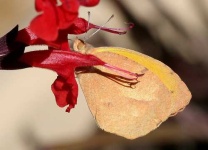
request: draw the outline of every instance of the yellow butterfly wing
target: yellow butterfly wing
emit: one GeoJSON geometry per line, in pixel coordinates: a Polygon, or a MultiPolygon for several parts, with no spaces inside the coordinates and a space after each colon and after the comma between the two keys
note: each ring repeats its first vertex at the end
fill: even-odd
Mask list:
{"type": "Polygon", "coordinates": [[[116,134],[127,138],[132,139],[145,135],[157,127],[170,116],[177,113],[178,111],[182,109],[189,103],[191,96],[190,92],[186,86],[176,73],[175,73],[167,66],[161,62],[143,54],[128,49],[111,47],[102,47],[98,48],[93,48],[87,51],[92,54],[110,64],[126,70],[140,74],[144,73],[144,75],[138,78],[139,82],[135,86],[135,88],[127,87],[117,82],[105,74],[106,73],[113,73],[104,67],[91,68],[88,73],[82,73],[78,74],[78,77],[89,107],[91,112],[100,128],[108,132],[116,134]]]}

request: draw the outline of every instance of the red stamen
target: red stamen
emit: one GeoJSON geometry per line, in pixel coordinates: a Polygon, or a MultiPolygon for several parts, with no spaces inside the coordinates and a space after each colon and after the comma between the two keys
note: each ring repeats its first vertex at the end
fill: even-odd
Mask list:
{"type": "Polygon", "coordinates": [[[139,77],[145,74],[139,74],[128,71],[117,67],[106,63],[105,65],[104,63],[104,67],[108,68],[117,72],[120,72],[121,76],[122,76],[128,79],[133,80],[137,80],[138,78],[139,77]],[[132,77],[129,77],[130,76],[132,77]]]}

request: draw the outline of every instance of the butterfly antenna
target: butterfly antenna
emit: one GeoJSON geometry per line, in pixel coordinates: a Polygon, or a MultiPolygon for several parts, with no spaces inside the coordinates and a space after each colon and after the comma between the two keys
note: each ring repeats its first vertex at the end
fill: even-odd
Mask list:
{"type": "Polygon", "coordinates": [[[115,15],[111,15],[111,17],[101,26],[93,33],[89,36],[87,37],[89,38],[85,39],[85,41],[89,39],[102,29],[104,26],[105,28],[105,26],[114,16],[115,15]]]}
{"type": "Polygon", "coordinates": [[[90,16],[91,14],[88,10],[88,18],[87,22],[88,22],[86,29],[86,31],[84,37],[84,42],[86,40],[86,36],[89,28],[90,22],[90,16]]]}

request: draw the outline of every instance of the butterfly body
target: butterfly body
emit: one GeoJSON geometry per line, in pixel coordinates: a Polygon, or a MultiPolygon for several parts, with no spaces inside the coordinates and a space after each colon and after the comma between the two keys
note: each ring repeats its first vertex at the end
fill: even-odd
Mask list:
{"type": "Polygon", "coordinates": [[[78,77],[89,107],[99,127],[104,130],[130,139],[134,139],[145,135],[156,128],[170,116],[177,113],[177,112],[185,107],[190,102],[191,95],[187,87],[181,80],[178,75],[173,72],[170,68],[161,62],[143,54],[128,49],[113,47],[103,47],[95,48],[89,47],[80,41],[75,41],[75,48],[77,50],[85,51],[89,54],[92,54],[111,65],[139,74],[144,74],[138,78],[138,83],[135,83],[133,88],[127,83],[132,81],[120,80],[117,78],[118,74],[102,66],[97,66],[89,69],[83,73],[79,73],[78,77]]]}

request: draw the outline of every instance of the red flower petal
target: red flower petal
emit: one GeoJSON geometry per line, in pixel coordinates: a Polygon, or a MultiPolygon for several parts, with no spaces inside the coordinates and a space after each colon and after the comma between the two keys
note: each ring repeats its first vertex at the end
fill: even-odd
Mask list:
{"type": "Polygon", "coordinates": [[[44,3],[44,7],[42,8],[44,12],[32,20],[31,25],[30,23],[30,28],[38,37],[47,41],[52,41],[56,39],[58,35],[57,24],[57,18],[56,7],[53,2],[53,1],[46,0],[44,3]]]}
{"type": "Polygon", "coordinates": [[[43,11],[45,6],[45,4],[46,6],[49,1],[56,5],[57,4],[57,0],[35,0],[35,7],[36,11],[39,11],[37,12],[42,11],[43,11]]]}
{"type": "Polygon", "coordinates": [[[86,32],[87,31],[87,27],[88,23],[85,19],[81,18],[77,18],[71,26],[67,29],[65,30],[70,34],[81,34],[86,32]]]}
{"type": "Polygon", "coordinates": [[[73,12],[68,12],[61,7],[63,6],[61,6],[57,8],[57,13],[59,20],[58,29],[65,29],[69,27],[74,21],[78,16],[78,12],[75,12],[71,13],[73,12]]]}
{"type": "Polygon", "coordinates": [[[66,111],[69,112],[71,108],[75,106],[77,100],[78,92],[78,88],[74,75],[74,71],[76,67],[92,66],[97,65],[103,65],[106,63],[104,62],[98,58],[92,55],[87,55],[76,52],[71,51],[51,50],[44,50],[42,51],[34,51],[26,53],[20,58],[20,61],[32,66],[36,67],[49,69],[55,71],[59,75],[55,81],[52,85],[52,90],[56,98],[57,105],[61,107],[63,107],[67,105],[69,105],[66,111]]]}
{"type": "Polygon", "coordinates": [[[58,76],[56,80],[54,82],[51,87],[56,99],[56,102],[59,107],[66,107],[64,106],[69,105],[66,111],[69,112],[72,107],[73,109],[77,102],[78,90],[78,86],[75,79],[74,74],[73,72],[70,76],[66,79],[60,76],[58,76]]]}
{"type": "Polygon", "coordinates": [[[101,1],[99,0],[79,0],[80,4],[84,6],[91,7],[96,5],[101,1]]]}
{"type": "Polygon", "coordinates": [[[49,49],[57,49],[66,50],[70,50],[70,49],[67,37],[67,33],[65,32],[60,31],[58,37],[55,41],[46,41],[41,39],[32,31],[31,30],[28,26],[27,28],[25,28],[19,31],[16,40],[17,41],[21,42],[27,45],[48,45],[49,49]]]}
{"type": "Polygon", "coordinates": [[[78,11],[79,7],[80,4],[79,4],[78,0],[61,0],[62,4],[62,7],[65,11],[73,13],[78,11]]]}
{"type": "Polygon", "coordinates": [[[41,51],[34,51],[26,53],[22,56],[20,60],[25,63],[31,66],[43,68],[46,68],[52,70],[56,72],[60,75],[64,77],[68,77],[69,74],[74,71],[75,68],[78,67],[90,66],[99,65],[103,65],[106,63],[104,62],[98,58],[92,55],[81,54],[81,53],[71,51],[51,50],[43,50],[41,51]]]}
{"type": "Polygon", "coordinates": [[[27,45],[31,45],[40,44],[38,45],[42,44],[46,44],[46,42],[39,38],[38,37],[34,32],[33,33],[29,27],[28,27],[26,28],[25,28],[21,30],[18,32],[18,37],[17,35],[16,41],[18,41],[26,44],[27,45]]]}
{"type": "Polygon", "coordinates": [[[59,29],[65,29],[69,27],[78,16],[79,2],[76,0],[62,0],[62,5],[58,7],[57,6],[57,10],[59,21],[59,25],[58,23],[59,29]]]}
{"type": "Polygon", "coordinates": [[[65,29],[69,27],[78,16],[79,3],[78,0],[61,0],[62,4],[59,6],[57,6],[57,1],[55,0],[36,0],[36,10],[39,11],[43,11],[43,13],[33,19],[30,25],[30,28],[38,37],[47,41],[53,41],[57,39],[59,29],[65,29]]]}

